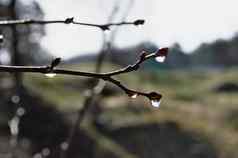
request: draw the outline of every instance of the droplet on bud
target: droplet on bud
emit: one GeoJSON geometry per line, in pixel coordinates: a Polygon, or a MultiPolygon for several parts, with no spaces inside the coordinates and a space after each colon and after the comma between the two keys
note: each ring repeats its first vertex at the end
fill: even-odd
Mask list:
{"type": "Polygon", "coordinates": [[[164,62],[168,54],[168,48],[166,47],[164,48],[160,48],[156,53],[155,61],[156,60],[158,62],[164,62]]]}
{"type": "Polygon", "coordinates": [[[161,101],[159,100],[151,100],[151,105],[156,108],[159,108],[160,106],[161,101]]]}
{"type": "Polygon", "coordinates": [[[165,61],[166,57],[167,56],[159,56],[154,59],[158,62],[162,62],[161,63],[165,61]]]}
{"type": "Polygon", "coordinates": [[[137,98],[138,94],[134,93],[136,94],[131,95],[130,97],[133,99],[137,98]]]}
{"type": "Polygon", "coordinates": [[[150,92],[152,93],[149,93],[147,97],[149,98],[151,103],[153,107],[159,108],[162,96],[161,94],[154,92],[150,92]]]}
{"type": "Polygon", "coordinates": [[[56,73],[46,73],[45,76],[51,78],[55,77],[56,75],[56,73]]]}
{"type": "Polygon", "coordinates": [[[137,98],[138,94],[135,92],[131,91],[127,93],[129,97],[133,99],[137,98]]]}

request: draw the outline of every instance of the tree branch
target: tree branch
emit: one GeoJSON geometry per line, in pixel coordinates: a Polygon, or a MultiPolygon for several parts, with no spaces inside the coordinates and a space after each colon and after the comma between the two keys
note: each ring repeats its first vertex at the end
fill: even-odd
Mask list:
{"type": "Polygon", "coordinates": [[[132,22],[127,22],[123,21],[123,22],[114,23],[100,24],[86,23],[74,21],[74,20],[73,16],[72,18],[67,18],[64,20],[39,20],[29,19],[11,20],[4,20],[0,21],[0,26],[4,26],[21,25],[37,24],[39,25],[54,24],[58,23],[63,24],[70,24],[81,25],[86,26],[99,28],[104,31],[106,30],[110,30],[111,25],[112,26],[129,25],[136,25],[134,26],[143,25],[145,21],[146,20],[140,19],[136,20],[132,22]]]}
{"type": "MultiPolygon", "coordinates": [[[[162,57],[166,57],[168,52],[168,48],[162,48],[157,51],[153,53],[150,53],[144,52],[141,54],[139,59],[133,64],[115,71],[104,73],[98,73],[79,71],[69,70],[58,68],[55,67],[60,63],[60,58],[57,58],[52,61],[50,65],[44,66],[10,66],[0,65],[0,72],[9,72],[13,73],[26,72],[36,73],[51,74],[57,74],[70,75],[88,77],[92,78],[101,79],[105,81],[113,83],[115,85],[120,88],[130,97],[134,97],[139,95],[144,96],[150,99],[151,101],[150,94],[151,93],[145,93],[129,89],[120,82],[112,77],[115,76],[122,74],[127,73],[134,71],[137,71],[142,63],[147,60],[153,58],[162,57]]],[[[157,94],[158,96],[158,101],[162,97],[161,94],[157,94]]]]}

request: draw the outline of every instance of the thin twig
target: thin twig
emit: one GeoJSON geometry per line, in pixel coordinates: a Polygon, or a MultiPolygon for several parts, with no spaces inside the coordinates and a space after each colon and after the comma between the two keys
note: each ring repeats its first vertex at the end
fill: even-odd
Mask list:
{"type": "MultiPolygon", "coordinates": [[[[109,47],[107,47],[107,36],[105,32],[103,32],[102,37],[103,37],[103,41],[102,48],[100,52],[97,57],[95,68],[95,72],[99,73],[101,71],[103,62],[105,59],[107,52],[111,51],[109,49],[109,47]]],[[[117,2],[112,10],[112,11],[108,18],[107,23],[111,23],[115,17],[115,16],[117,13],[119,9],[119,1],[117,1],[117,2]]],[[[111,31],[110,34],[112,33],[111,31]]]]}
{"type": "MultiPolygon", "coordinates": [[[[108,48],[110,52],[112,48],[114,42],[119,29],[119,27],[118,27],[114,29],[110,35],[110,39],[108,40],[111,41],[106,44],[108,44],[108,48]]],[[[134,0],[130,0],[127,6],[126,10],[122,16],[120,20],[121,21],[126,21],[126,19],[128,16],[131,9],[134,4],[135,1],[134,0]]]]}
{"type": "MultiPolygon", "coordinates": [[[[90,95],[85,98],[82,108],[77,111],[77,117],[70,131],[69,135],[66,140],[69,146],[69,148],[72,143],[73,137],[75,136],[76,132],[80,127],[81,123],[86,115],[97,101],[98,101],[98,95],[101,93],[105,86],[105,83],[98,79],[94,79],[96,80],[94,81],[98,83],[90,90],[90,95]]],[[[105,60],[105,55],[108,50],[109,52],[109,48],[107,46],[106,35],[103,31],[103,41],[102,48],[97,58],[95,67],[95,71],[96,73],[100,73],[102,68],[103,61],[105,60]]],[[[119,7],[119,0],[114,7],[109,17],[108,18],[108,23],[112,22],[113,19],[118,11],[119,7]]],[[[67,150],[62,150],[60,156],[62,157],[60,158],[65,158],[66,156],[67,150]]]]}
{"type": "Polygon", "coordinates": [[[154,58],[161,56],[167,56],[168,49],[166,48],[161,48],[156,52],[149,54],[145,52],[141,54],[139,59],[132,65],[130,65],[124,68],[110,72],[104,73],[83,72],[83,71],[68,70],[59,68],[55,68],[60,62],[59,58],[56,58],[56,59],[52,61],[51,65],[45,66],[10,66],[0,65],[0,72],[12,72],[16,73],[23,72],[40,73],[47,74],[51,73],[52,74],[57,74],[70,75],[88,77],[97,79],[101,79],[105,81],[110,82],[122,89],[127,95],[131,96],[136,94],[137,95],[141,95],[147,97],[149,93],[144,93],[130,89],[121,84],[120,82],[113,78],[111,77],[118,75],[138,70],[141,64],[145,61],[149,59],[154,58]]]}
{"type": "Polygon", "coordinates": [[[125,21],[114,23],[100,24],[86,23],[75,21],[74,20],[73,16],[72,18],[67,18],[64,20],[41,20],[29,19],[11,20],[4,20],[0,21],[0,26],[4,26],[21,25],[38,24],[38,25],[55,24],[59,23],[62,24],[71,24],[87,26],[99,28],[104,31],[106,30],[110,30],[111,25],[112,26],[129,25],[142,25],[144,24],[144,20],[140,19],[136,20],[132,22],[125,22],[125,21]]]}

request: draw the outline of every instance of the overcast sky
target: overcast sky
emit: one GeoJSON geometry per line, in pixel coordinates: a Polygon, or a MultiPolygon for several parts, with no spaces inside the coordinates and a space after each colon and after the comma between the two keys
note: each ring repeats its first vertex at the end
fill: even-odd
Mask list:
{"type": "MultiPolygon", "coordinates": [[[[237,8],[238,4],[238,0],[153,0],[135,0],[134,4],[126,21],[133,21],[136,19],[145,19],[146,21],[145,25],[140,27],[130,26],[121,27],[115,42],[119,47],[123,47],[133,45],[143,41],[150,41],[160,46],[169,46],[176,42],[180,43],[182,47],[185,51],[190,51],[194,49],[202,42],[210,42],[218,38],[230,38],[234,33],[238,31],[238,12],[237,8]]],[[[58,25],[48,25],[46,28],[47,34],[42,41],[42,45],[48,49],[54,55],[68,58],[77,55],[99,50],[102,44],[102,33],[99,29],[82,26],[56,24],[58,25]]],[[[97,23],[102,24],[106,22],[107,18],[111,11],[116,0],[38,0],[42,7],[45,13],[45,19],[64,19],[67,17],[76,17],[74,19],[82,22],[97,23]]],[[[125,10],[128,0],[119,0],[122,9],[121,14],[125,10]]]]}

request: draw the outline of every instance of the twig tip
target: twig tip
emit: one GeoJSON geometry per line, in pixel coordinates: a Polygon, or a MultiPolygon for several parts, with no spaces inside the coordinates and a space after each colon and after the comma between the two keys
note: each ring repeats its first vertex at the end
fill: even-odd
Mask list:
{"type": "Polygon", "coordinates": [[[68,24],[73,23],[74,19],[74,17],[70,17],[72,18],[66,18],[64,22],[66,24],[68,24]]]}
{"type": "Polygon", "coordinates": [[[61,63],[61,58],[55,58],[51,63],[51,69],[52,69],[58,65],[59,65],[60,61],[61,63]]]}
{"type": "Polygon", "coordinates": [[[145,22],[145,20],[141,19],[137,19],[139,20],[134,21],[134,25],[138,26],[139,25],[143,25],[145,22]]]}
{"type": "Polygon", "coordinates": [[[105,31],[110,30],[109,25],[103,25],[99,26],[102,31],[105,31]]]}

